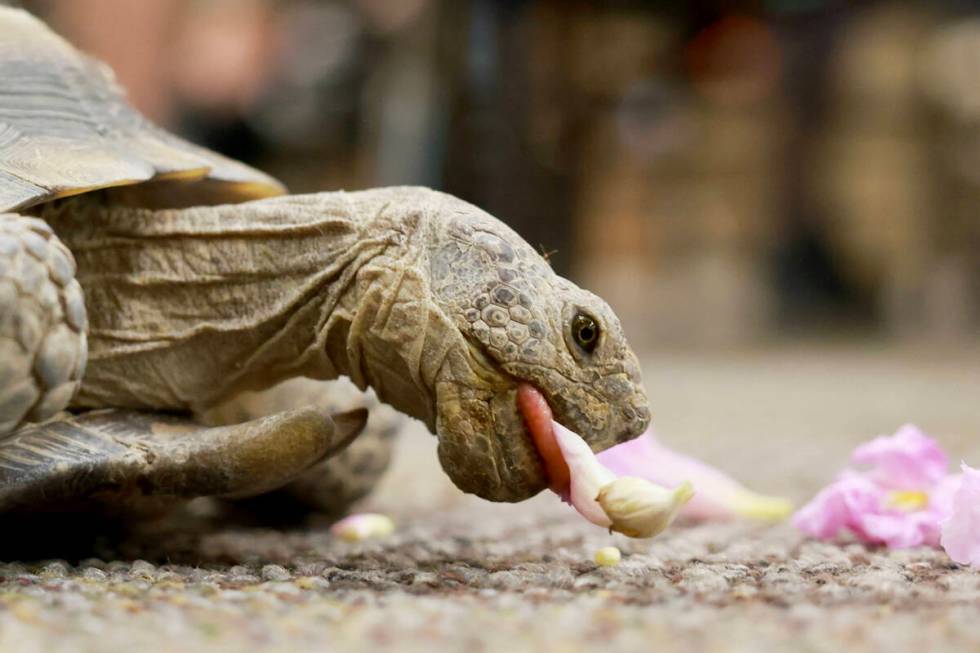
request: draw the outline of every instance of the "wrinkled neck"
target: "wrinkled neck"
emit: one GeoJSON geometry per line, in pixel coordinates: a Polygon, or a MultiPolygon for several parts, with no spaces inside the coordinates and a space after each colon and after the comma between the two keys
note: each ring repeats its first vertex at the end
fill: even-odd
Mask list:
{"type": "Polygon", "coordinates": [[[260,389],[294,375],[329,378],[347,374],[360,386],[374,386],[382,398],[401,408],[427,399],[411,346],[429,311],[421,310],[413,317],[401,297],[424,295],[427,276],[416,262],[418,228],[400,212],[394,217],[385,211],[392,199],[380,191],[283,197],[235,205],[154,211],[63,203],[44,215],[75,254],[90,316],[88,368],[76,404],[87,407],[111,406],[200,410],[245,389],[260,389]]]}

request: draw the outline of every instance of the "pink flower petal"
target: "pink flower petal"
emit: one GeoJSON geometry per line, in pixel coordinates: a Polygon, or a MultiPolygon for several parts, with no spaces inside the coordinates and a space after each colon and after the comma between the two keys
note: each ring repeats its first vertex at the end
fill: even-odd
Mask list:
{"type": "MultiPolygon", "coordinates": [[[[867,512],[878,512],[882,501],[882,491],[870,481],[859,475],[852,473],[845,473],[840,478],[823,489],[793,516],[793,524],[804,533],[819,539],[832,540],[845,528],[850,528],[859,523],[861,515],[867,512]]],[[[865,533],[857,533],[860,538],[865,533]]]]}
{"type": "Polygon", "coordinates": [[[833,540],[844,530],[850,531],[860,541],[870,544],[883,544],[891,548],[905,548],[938,543],[938,520],[933,512],[926,510],[908,512],[888,507],[889,491],[877,485],[869,479],[852,471],[846,471],[834,482],[825,488],[793,517],[793,524],[803,532],[818,539],[833,540]]]}
{"type": "Polygon", "coordinates": [[[941,524],[941,543],[952,560],[980,568],[980,470],[972,469],[964,463],[961,465],[963,473],[960,485],[953,498],[952,511],[949,517],[941,524]]]}
{"type": "Polygon", "coordinates": [[[616,475],[601,465],[587,443],[578,435],[557,422],[553,422],[554,435],[570,474],[570,485],[568,501],[581,515],[594,524],[604,527],[610,527],[612,521],[597,501],[601,487],[615,480],[616,475]]]}
{"type": "Polygon", "coordinates": [[[938,523],[948,518],[952,514],[956,493],[960,488],[963,476],[962,474],[955,474],[951,475],[947,475],[936,484],[929,493],[929,510],[935,517],[938,523]]]}
{"type": "Polygon", "coordinates": [[[892,549],[900,549],[926,545],[935,547],[939,542],[939,523],[935,516],[927,511],[904,513],[897,511],[888,511],[877,514],[865,513],[855,515],[855,521],[851,527],[861,541],[877,544],[883,544],[892,549]]]}
{"type": "Polygon", "coordinates": [[[676,452],[664,446],[655,437],[651,428],[643,435],[599,453],[597,457],[601,463],[617,474],[642,478],[666,487],[678,487],[685,481],[690,481],[696,489],[696,494],[681,511],[682,515],[696,519],[724,519],[740,516],[764,519],[781,519],[789,515],[792,509],[791,503],[783,499],[755,494],[721,471],[693,458],[676,452]]]}
{"type": "Polygon", "coordinates": [[[939,482],[947,474],[948,462],[947,457],[936,441],[928,437],[912,424],[901,427],[893,436],[880,436],[858,447],[852,455],[853,463],[872,466],[869,475],[882,486],[898,489],[926,489],[939,482]]]}

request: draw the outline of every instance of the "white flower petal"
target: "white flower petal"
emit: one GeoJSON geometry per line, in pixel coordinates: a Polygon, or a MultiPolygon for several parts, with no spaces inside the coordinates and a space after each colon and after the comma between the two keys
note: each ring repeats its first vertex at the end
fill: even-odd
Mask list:
{"type": "Polygon", "coordinates": [[[693,495],[693,488],[687,481],[674,489],[668,489],[637,477],[618,477],[598,461],[588,445],[581,437],[554,421],[554,435],[570,473],[569,500],[573,507],[589,521],[632,537],[644,538],[656,535],[669,525],[679,510],[693,495]]]}
{"type": "Polygon", "coordinates": [[[611,521],[611,529],[633,538],[650,538],[662,532],[673,520],[682,506],[688,502],[694,494],[694,490],[689,482],[685,482],[673,490],[652,484],[644,479],[633,477],[621,477],[601,488],[598,502],[611,521]]]}
{"type": "Polygon", "coordinates": [[[554,435],[570,472],[570,481],[569,500],[572,506],[590,522],[603,527],[609,527],[612,522],[597,501],[601,487],[615,480],[616,476],[600,464],[586,442],[578,435],[554,421],[554,435]]]}

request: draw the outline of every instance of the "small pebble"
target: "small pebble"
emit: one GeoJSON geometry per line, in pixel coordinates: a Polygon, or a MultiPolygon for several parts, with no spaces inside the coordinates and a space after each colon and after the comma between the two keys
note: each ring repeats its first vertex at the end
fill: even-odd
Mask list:
{"type": "Polygon", "coordinates": [[[88,567],[83,570],[82,575],[84,579],[95,581],[104,581],[108,578],[108,574],[100,569],[95,567],[88,567]]]}
{"type": "Polygon", "coordinates": [[[350,542],[357,542],[372,538],[383,537],[391,534],[395,528],[393,521],[386,515],[374,513],[361,513],[348,516],[332,525],[330,530],[333,535],[350,542]]]}
{"type": "Polygon", "coordinates": [[[266,581],[288,581],[291,577],[290,572],[280,565],[268,564],[263,567],[261,571],[262,579],[266,581]]]}
{"type": "Polygon", "coordinates": [[[302,590],[310,590],[320,588],[328,587],[330,582],[325,579],[311,576],[302,576],[294,579],[294,584],[302,590]]]}
{"type": "Polygon", "coordinates": [[[132,564],[129,570],[129,576],[132,578],[137,578],[145,580],[154,580],[156,575],[156,567],[152,564],[144,560],[135,560],[132,564]]]}
{"type": "Polygon", "coordinates": [[[47,578],[63,578],[67,576],[70,570],[70,566],[65,562],[60,560],[56,560],[45,563],[37,575],[47,578]]]}
{"type": "Polygon", "coordinates": [[[601,548],[595,552],[595,562],[600,566],[608,567],[609,566],[616,566],[621,560],[621,551],[616,547],[611,546],[601,548]]]}

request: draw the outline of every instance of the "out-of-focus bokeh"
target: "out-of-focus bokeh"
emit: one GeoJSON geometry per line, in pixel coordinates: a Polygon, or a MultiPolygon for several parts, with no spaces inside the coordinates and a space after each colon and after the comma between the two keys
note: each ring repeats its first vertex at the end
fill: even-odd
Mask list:
{"type": "Polygon", "coordinates": [[[66,0],[23,2],[75,43],[112,64],[135,105],[158,122],[198,142],[268,170],[299,191],[422,183],[459,195],[502,218],[550,256],[553,266],[611,301],[636,346],[741,345],[805,336],[976,343],[980,322],[980,5],[962,0],[860,3],[826,0],[647,2],[550,0],[66,0]]]}

